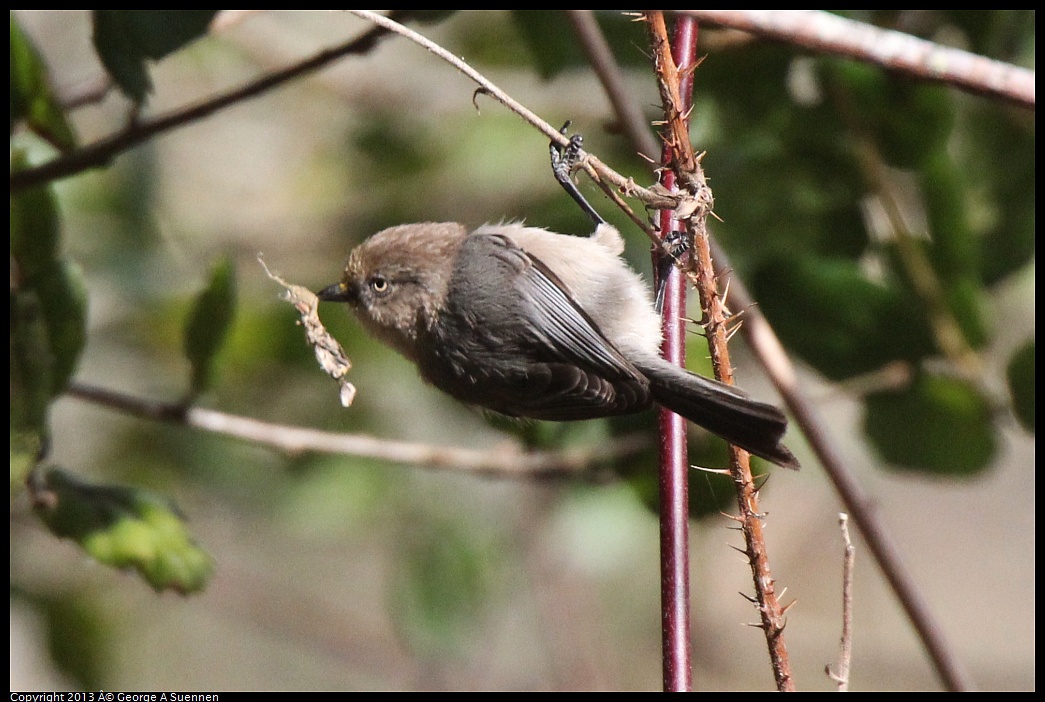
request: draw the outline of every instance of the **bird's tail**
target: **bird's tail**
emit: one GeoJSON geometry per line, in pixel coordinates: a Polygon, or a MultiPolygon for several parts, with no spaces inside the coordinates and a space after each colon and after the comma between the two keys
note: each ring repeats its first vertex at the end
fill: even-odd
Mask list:
{"type": "Polygon", "coordinates": [[[754,400],[732,386],[694,374],[660,359],[650,360],[637,366],[650,379],[652,396],[656,402],[748,452],[781,466],[797,470],[800,466],[798,460],[780,441],[787,428],[787,419],[781,410],[774,406],[754,400]]]}

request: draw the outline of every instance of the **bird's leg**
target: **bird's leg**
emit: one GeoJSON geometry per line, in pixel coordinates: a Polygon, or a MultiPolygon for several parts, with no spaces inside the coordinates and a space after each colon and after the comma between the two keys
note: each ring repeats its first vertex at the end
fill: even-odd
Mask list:
{"type": "MultiPolygon", "coordinates": [[[[602,218],[583,196],[571,178],[571,173],[577,164],[584,138],[579,134],[575,134],[570,138],[568,146],[564,147],[553,141],[550,145],[550,154],[553,173],[557,181],[593,221],[597,227],[606,221],[602,218]]],[[[571,123],[567,121],[559,132],[565,135],[571,123]]]]}
{"type": "Polygon", "coordinates": [[[655,308],[658,313],[662,311],[665,294],[666,282],[673,266],[685,255],[689,248],[689,242],[686,237],[686,232],[681,230],[675,230],[668,233],[664,238],[664,244],[663,248],[668,253],[657,256],[655,300],[655,308]]]}

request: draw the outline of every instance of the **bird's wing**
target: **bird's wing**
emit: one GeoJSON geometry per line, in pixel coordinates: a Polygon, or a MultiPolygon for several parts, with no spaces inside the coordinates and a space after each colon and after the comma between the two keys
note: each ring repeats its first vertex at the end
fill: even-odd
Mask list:
{"type": "Polygon", "coordinates": [[[487,271],[489,276],[455,275],[451,283],[450,299],[461,301],[453,319],[469,318],[469,329],[455,329],[457,342],[466,337],[474,344],[469,350],[469,360],[492,372],[475,385],[483,387],[484,399],[464,398],[507,414],[546,419],[579,419],[620,414],[646,408],[650,405],[649,380],[606,338],[549,267],[502,235],[484,233],[471,235],[460,250],[458,268],[487,271]]]}

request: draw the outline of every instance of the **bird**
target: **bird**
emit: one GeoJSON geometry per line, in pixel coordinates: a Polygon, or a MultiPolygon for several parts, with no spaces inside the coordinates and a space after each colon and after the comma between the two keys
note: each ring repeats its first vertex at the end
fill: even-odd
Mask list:
{"type": "Polygon", "coordinates": [[[590,237],[567,235],[518,223],[487,224],[472,230],[455,222],[424,222],[393,226],[374,234],[352,250],[339,281],[318,291],[319,300],[346,303],[369,332],[413,362],[424,380],[460,401],[512,417],[565,421],[624,415],[663,406],[750,453],[787,468],[799,469],[799,461],[781,441],[787,427],[786,415],[774,405],[755,400],[740,389],[677,367],[660,357],[661,327],[649,288],[621,256],[625,246],[618,229],[601,220],[590,237]]]}

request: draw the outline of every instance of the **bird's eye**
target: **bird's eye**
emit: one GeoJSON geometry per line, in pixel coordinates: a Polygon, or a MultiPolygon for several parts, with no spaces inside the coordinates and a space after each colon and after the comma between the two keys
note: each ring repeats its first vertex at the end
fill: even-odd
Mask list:
{"type": "Polygon", "coordinates": [[[369,286],[374,293],[379,294],[384,294],[388,292],[390,288],[388,280],[382,276],[376,275],[370,278],[368,282],[369,286]]]}

